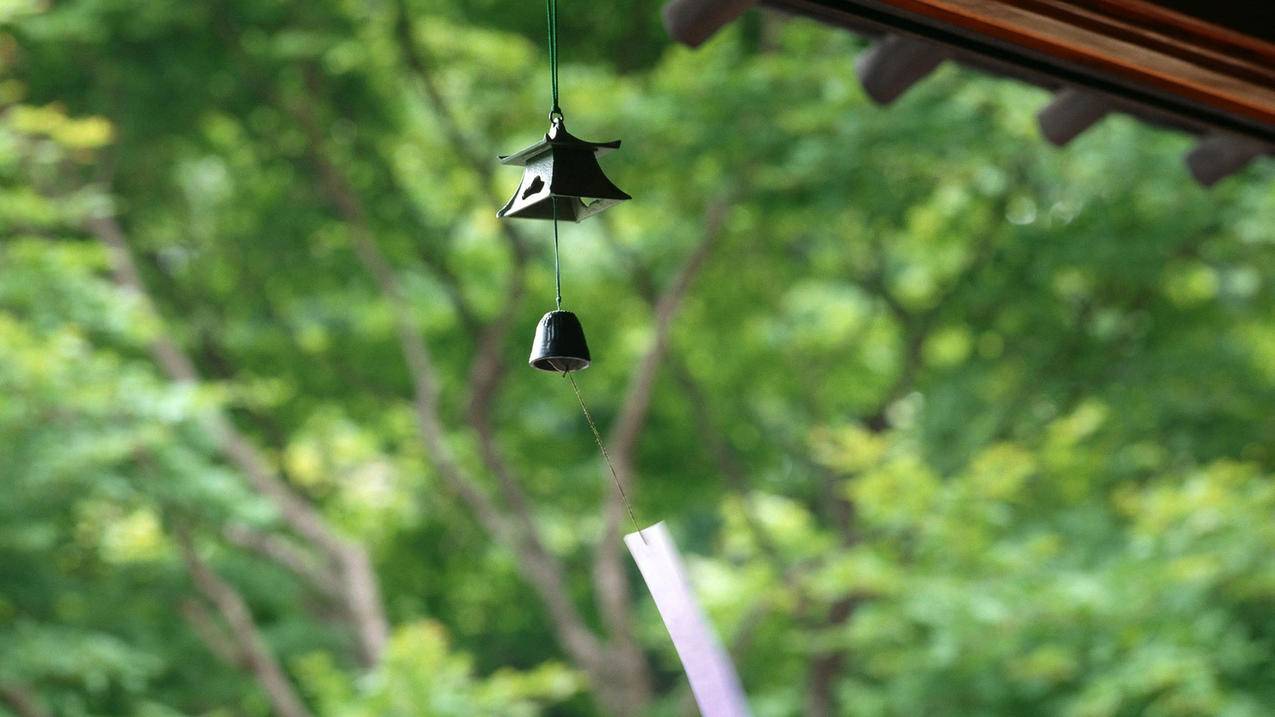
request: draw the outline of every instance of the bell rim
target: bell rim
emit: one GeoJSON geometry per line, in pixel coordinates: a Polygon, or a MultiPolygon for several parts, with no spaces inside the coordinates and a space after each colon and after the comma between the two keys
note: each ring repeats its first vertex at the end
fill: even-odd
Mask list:
{"type": "MultiPolygon", "coordinates": [[[[551,198],[562,198],[576,201],[571,207],[570,211],[560,212],[557,220],[563,222],[577,223],[633,198],[617,188],[617,192],[624,194],[624,198],[602,197],[586,204],[581,197],[575,195],[551,194],[551,198]]],[[[550,220],[554,219],[553,214],[544,211],[537,205],[545,203],[545,199],[513,208],[518,199],[516,193],[496,214],[497,218],[505,219],[550,220]]]]}
{"type": "Polygon", "coordinates": [[[528,360],[528,365],[533,368],[546,372],[553,373],[567,373],[585,370],[591,366],[591,359],[587,359],[576,356],[539,356],[528,360]],[[551,362],[558,360],[576,362],[581,362],[581,365],[564,369],[553,367],[551,362]],[[549,367],[542,366],[541,363],[549,363],[549,367]]]}

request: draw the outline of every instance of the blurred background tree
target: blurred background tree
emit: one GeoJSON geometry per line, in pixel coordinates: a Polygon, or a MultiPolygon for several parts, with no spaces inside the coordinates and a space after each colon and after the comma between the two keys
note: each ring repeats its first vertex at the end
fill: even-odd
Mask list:
{"type": "MultiPolygon", "coordinates": [[[[694,710],[667,638],[618,541],[624,516],[565,383],[522,367],[532,326],[553,299],[547,227],[493,219],[518,175],[493,161],[543,133],[548,84],[538,4],[399,0],[356,2],[34,0],[0,4],[0,706],[14,715],[679,715],[694,710]]],[[[563,106],[580,136],[626,141],[605,167],[637,200],[563,233],[565,300],[588,326],[596,364],[580,378],[643,520],[667,519],[692,557],[693,578],[737,661],[756,714],[1259,715],[1275,711],[1275,486],[1275,199],[1269,162],[1204,191],[1178,165],[1185,138],[1113,117],[1060,153],[1034,134],[1040,92],[947,67],[885,112],[866,101],[848,69],[855,38],[814,24],[758,14],[695,53],[666,46],[654,1],[562,8],[563,106]]]]}

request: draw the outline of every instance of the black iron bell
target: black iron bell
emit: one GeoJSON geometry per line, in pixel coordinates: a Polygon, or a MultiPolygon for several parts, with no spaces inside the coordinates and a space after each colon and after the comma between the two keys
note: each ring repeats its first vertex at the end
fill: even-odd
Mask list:
{"type": "Polygon", "coordinates": [[[537,327],[529,360],[531,366],[541,370],[560,373],[582,370],[590,365],[591,358],[581,323],[573,312],[557,310],[544,314],[537,327]]]}
{"type": "Polygon", "coordinates": [[[596,158],[619,147],[620,140],[603,143],[587,142],[567,133],[561,114],[553,114],[549,131],[542,141],[514,154],[499,157],[501,164],[525,166],[522,182],[513,196],[497,213],[500,218],[555,219],[577,222],[631,197],[613,184],[604,174],[596,158]]]}

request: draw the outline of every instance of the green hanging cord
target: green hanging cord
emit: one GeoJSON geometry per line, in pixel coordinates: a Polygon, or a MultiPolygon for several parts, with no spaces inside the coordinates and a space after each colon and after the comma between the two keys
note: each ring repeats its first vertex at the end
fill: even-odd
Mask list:
{"type": "MultiPolygon", "coordinates": [[[[549,53],[552,106],[549,119],[561,118],[562,114],[559,103],[557,29],[557,15],[556,10],[557,0],[546,0],[546,9],[548,28],[549,53]]],[[[556,198],[551,196],[550,200],[553,210],[554,254],[554,265],[557,309],[562,310],[561,278],[559,252],[558,205],[556,198]]]]}
{"type": "Polygon", "coordinates": [[[561,273],[560,269],[559,248],[558,221],[558,209],[557,198],[551,196],[550,201],[553,208],[554,258],[555,285],[556,291],[556,304],[558,311],[562,310],[561,273]]]}
{"type": "Polygon", "coordinates": [[[551,120],[555,115],[561,119],[562,113],[559,104],[558,63],[557,30],[557,14],[556,10],[557,0],[546,0],[546,9],[548,28],[549,55],[551,88],[552,106],[550,114],[551,120]]]}
{"type": "MultiPolygon", "coordinates": [[[[557,49],[557,31],[556,10],[557,0],[546,0],[546,14],[547,18],[552,106],[549,119],[561,118],[562,114],[559,104],[557,49]]],[[[554,265],[557,309],[562,310],[561,278],[559,254],[558,209],[557,199],[551,195],[550,200],[553,211],[554,255],[554,265]]]]}

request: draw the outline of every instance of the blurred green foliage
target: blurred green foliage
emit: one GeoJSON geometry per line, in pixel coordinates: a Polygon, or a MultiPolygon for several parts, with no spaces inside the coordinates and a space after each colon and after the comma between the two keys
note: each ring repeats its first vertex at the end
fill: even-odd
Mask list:
{"type": "MultiPolygon", "coordinates": [[[[676,318],[636,456],[638,515],[673,525],[759,716],[808,714],[817,663],[838,654],[832,697],[843,714],[1263,715],[1275,711],[1275,332],[1275,173],[1268,161],[1205,191],[1180,166],[1189,139],[1114,116],[1058,152],[1035,135],[1041,92],[946,66],[887,110],[869,104],[853,79],[854,36],[812,23],[755,15],[696,51],[664,46],[655,2],[562,6],[563,104],[574,133],[625,142],[604,166],[636,200],[563,232],[564,294],[587,328],[596,363],[580,380],[601,424],[609,426],[653,333],[650,294],[669,282],[720,210],[722,235],[676,318]]],[[[0,669],[0,715],[29,698],[51,715],[265,715],[272,707],[247,668],[218,657],[189,612],[195,591],[176,538],[194,530],[199,553],[244,595],[264,638],[311,710],[325,716],[603,714],[510,551],[449,493],[414,424],[411,380],[398,346],[392,306],[353,250],[351,225],[324,188],[324,159],[347,177],[437,363],[448,445],[491,486],[465,403],[480,342],[472,327],[497,317],[519,269],[494,217],[496,198],[519,179],[492,160],[537,138],[549,103],[539,7],[533,3],[73,0],[0,4],[0,669]],[[360,668],[344,629],[298,577],[219,538],[225,525],[287,531],[210,436],[209,419],[226,412],[297,491],[371,553],[393,634],[378,666],[360,668]],[[149,296],[118,286],[89,220],[114,214],[125,229],[149,296]],[[147,347],[163,334],[192,354],[202,381],[174,382],[155,364],[147,347]]],[[[548,227],[532,224],[527,290],[498,349],[512,370],[499,387],[490,420],[530,499],[543,541],[565,564],[574,601],[591,604],[590,569],[608,487],[570,392],[555,378],[520,368],[533,325],[553,299],[548,227]]],[[[637,583],[638,635],[655,671],[650,715],[682,714],[688,693],[657,615],[637,583]]]]}
{"type": "Polygon", "coordinates": [[[517,673],[503,668],[481,682],[473,677],[471,659],[451,652],[442,627],[432,621],[399,626],[385,657],[381,672],[362,689],[354,689],[348,676],[333,664],[327,655],[319,653],[303,659],[297,671],[316,696],[316,706],[320,713],[345,717],[417,716],[446,717],[520,717],[539,714],[537,700],[560,700],[573,694],[578,688],[578,681],[567,668],[548,663],[531,672],[517,673]]]}

